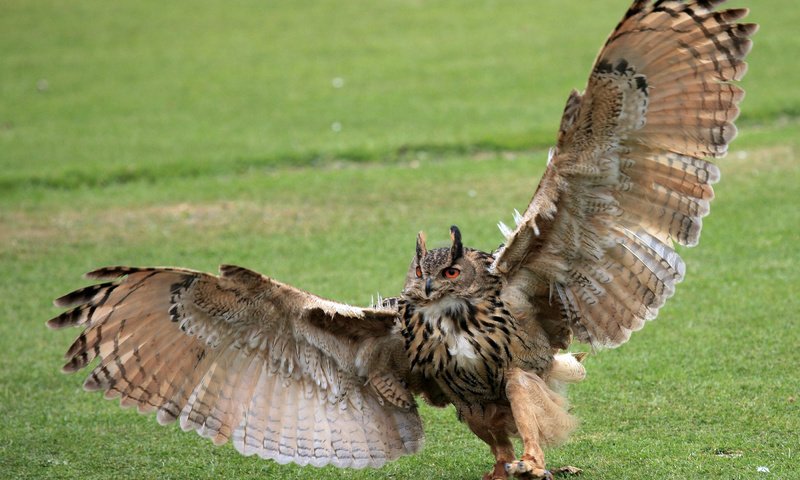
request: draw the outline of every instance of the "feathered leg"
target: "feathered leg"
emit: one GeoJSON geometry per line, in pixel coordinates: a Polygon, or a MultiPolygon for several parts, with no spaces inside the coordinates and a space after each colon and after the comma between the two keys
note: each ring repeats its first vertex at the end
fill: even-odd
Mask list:
{"type": "Polygon", "coordinates": [[[507,435],[504,440],[496,445],[491,446],[491,450],[496,460],[493,470],[484,476],[482,480],[503,480],[508,478],[508,474],[505,467],[514,459],[515,455],[513,445],[507,435]]]}
{"type": "Polygon", "coordinates": [[[541,423],[550,423],[550,419],[544,418],[548,412],[552,399],[542,387],[543,382],[534,375],[517,368],[513,368],[507,372],[506,394],[509,401],[516,426],[523,443],[523,454],[519,460],[508,463],[505,467],[507,472],[519,478],[531,479],[538,478],[552,478],[551,474],[545,468],[544,454],[540,444],[546,440],[540,437],[550,428],[541,423]]]}
{"type": "Polygon", "coordinates": [[[505,466],[515,459],[515,451],[508,432],[508,422],[511,418],[507,408],[499,409],[493,405],[489,405],[474,411],[470,409],[461,410],[460,414],[473,433],[490,446],[491,451],[496,460],[493,470],[483,476],[483,480],[505,480],[509,478],[505,466]]]}

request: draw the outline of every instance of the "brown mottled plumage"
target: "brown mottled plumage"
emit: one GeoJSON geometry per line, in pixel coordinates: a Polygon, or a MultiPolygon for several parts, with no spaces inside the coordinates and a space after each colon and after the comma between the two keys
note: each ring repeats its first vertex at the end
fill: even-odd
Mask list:
{"type": "Polygon", "coordinates": [[[392,335],[396,315],[391,311],[357,308],[330,302],[239,267],[223,266],[219,277],[183,269],[111,267],[97,270],[87,275],[95,280],[125,276],[121,282],[110,282],[78,290],[55,301],[61,307],[77,306],[47,323],[52,327],[82,326],[84,330],[67,353],[65,372],[77,371],[99,356],[100,361],[84,383],[85,390],[103,390],[107,398],[120,397],[123,405],[136,405],[142,413],[156,410],[159,423],[169,423],[179,418],[183,430],[195,430],[219,444],[231,439],[236,449],[245,455],[256,454],[279,461],[320,466],[330,463],[342,467],[374,467],[420,448],[423,434],[413,399],[401,380],[405,363],[402,340],[392,335]]]}
{"type": "Polygon", "coordinates": [[[73,308],[48,322],[53,329],[77,325],[84,330],[67,351],[64,372],[75,372],[98,360],[83,386],[145,412],[156,411],[160,424],[180,419],[180,425],[222,444],[230,439],[238,451],[284,462],[345,467],[375,467],[421,448],[423,436],[414,396],[419,395],[435,406],[454,404],[461,419],[490,446],[496,463],[486,479],[548,477],[541,447],[563,441],[576,424],[567,411],[562,384],[585,378],[581,355],[556,354],[575,338],[595,346],[618,346],[656,315],[686,270],[673,244],[696,245],[720,171],[704,157],[722,157],[736,133],[734,123],[744,91],[731,82],[742,78],[756,25],[736,23],[748,14],[746,9],[714,10],[723,0],[636,0],[599,53],[584,93],[571,92],[545,173],[525,213],[515,215],[516,229],[501,225],[506,244],[490,254],[463,247],[459,230],[451,227],[451,247],[428,251],[421,233],[402,294],[368,309],[328,301],[240,267],[224,266],[218,276],[183,269],[110,267],[90,272],[89,278],[110,280],[56,299],[56,306],[73,308]],[[521,436],[525,452],[518,458],[509,437],[521,436]]]}

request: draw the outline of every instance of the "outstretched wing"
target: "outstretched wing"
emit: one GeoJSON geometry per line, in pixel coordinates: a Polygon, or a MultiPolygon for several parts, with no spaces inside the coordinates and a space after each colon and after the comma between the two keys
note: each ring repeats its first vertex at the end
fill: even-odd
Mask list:
{"type": "Polygon", "coordinates": [[[220,444],[231,438],[236,449],[244,455],[254,454],[279,461],[320,466],[331,463],[340,467],[377,467],[401,455],[418,451],[422,441],[421,421],[403,379],[409,369],[400,338],[393,332],[397,311],[385,309],[363,309],[328,301],[237,266],[222,266],[219,276],[183,269],[110,267],[88,273],[88,278],[113,280],[81,289],[55,300],[56,306],[74,308],[47,322],[52,329],[78,325],[84,329],[67,352],[64,372],[75,372],[99,357],[99,362],[84,383],[85,390],[103,390],[107,398],[121,397],[122,406],[137,406],[141,413],[156,410],[159,423],[166,424],[179,418],[183,430],[194,430],[220,444]]]}
{"type": "Polygon", "coordinates": [[[558,140],[540,184],[526,212],[518,217],[515,231],[503,226],[507,244],[497,252],[493,269],[508,279],[508,295],[532,310],[556,347],[568,345],[570,329],[578,339],[599,346],[619,346],[656,314],[684,275],[684,265],[672,244],[696,245],[713,193],[711,185],[719,179],[719,169],[703,157],[723,157],[736,133],[734,123],[744,91],[730,82],[742,78],[747,68],[743,60],[751,47],[750,35],[757,31],[757,25],[736,23],[748,14],[746,9],[713,10],[725,0],[660,1],[636,0],[611,35],[597,58],[584,94],[572,93],[565,109],[558,140]]]}

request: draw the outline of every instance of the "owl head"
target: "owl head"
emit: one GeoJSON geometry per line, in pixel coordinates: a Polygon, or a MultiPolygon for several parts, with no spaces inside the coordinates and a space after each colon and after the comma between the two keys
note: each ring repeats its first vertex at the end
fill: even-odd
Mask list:
{"type": "Polygon", "coordinates": [[[478,251],[463,247],[460,230],[455,226],[450,226],[451,246],[447,247],[428,250],[425,243],[425,236],[422,231],[417,235],[416,253],[410,265],[403,292],[404,296],[422,304],[433,303],[446,298],[471,298],[479,289],[485,276],[490,275],[487,268],[488,264],[478,251]]]}

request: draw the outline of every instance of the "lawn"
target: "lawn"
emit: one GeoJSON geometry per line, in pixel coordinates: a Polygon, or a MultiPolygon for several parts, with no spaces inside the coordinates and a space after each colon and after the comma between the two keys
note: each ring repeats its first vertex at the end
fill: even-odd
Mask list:
{"type": "MultiPolygon", "coordinates": [[[[241,264],[326,297],[363,305],[377,292],[390,296],[400,290],[418,229],[427,231],[432,244],[446,244],[449,225],[458,224],[468,245],[490,251],[501,241],[495,224],[526,205],[541,174],[569,88],[582,86],[597,48],[628,5],[626,0],[507,2],[241,2],[224,6],[211,2],[68,2],[5,0],[0,8],[0,297],[0,478],[387,478],[478,479],[491,463],[488,451],[449,410],[422,409],[428,437],[425,451],[376,471],[305,470],[241,456],[173,426],[166,427],[80,389],[82,378],[59,374],[62,354],[78,331],[50,332],[43,323],[57,312],[50,300],[83,284],[81,273],[105,264],[176,265],[214,272],[219,263],[241,264]]],[[[794,58],[800,47],[800,10],[789,0],[751,0],[752,20],[763,24],[750,59],[739,137],[720,166],[723,174],[699,247],[683,250],[688,276],[658,318],[623,347],[587,359],[588,379],[570,390],[570,399],[583,424],[568,444],[547,452],[548,464],[581,466],[585,479],[650,478],[800,478],[800,369],[798,320],[800,281],[800,68],[794,58]]]]}

